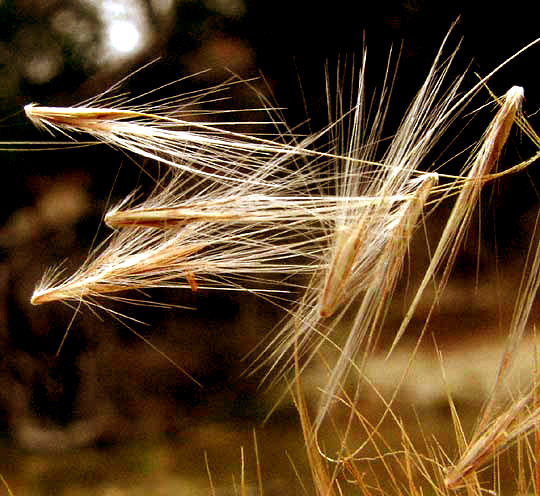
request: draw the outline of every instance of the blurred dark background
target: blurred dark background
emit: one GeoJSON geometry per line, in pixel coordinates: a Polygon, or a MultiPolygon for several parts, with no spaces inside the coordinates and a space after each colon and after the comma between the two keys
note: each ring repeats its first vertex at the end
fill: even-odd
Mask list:
{"type": "MultiPolygon", "coordinates": [[[[51,449],[128,439],[143,433],[179,432],[190,419],[203,417],[262,418],[265,409],[256,402],[257,377],[238,380],[244,364],[240,359],[281,317],[276,308],[249,297],[241,298],[218,294],[164,295],[178,303],[195,307],[195,311],[138,310],[137,316],[152,326],[137,328],[207,386],[201,391],[120,324],[104,314],[102,321],[87,310],[76,317],[60,356],[55,353],[74,312],[60,303],[31,308],[29,296],[46,268],[65,260],[68,274],[85,258],[106,207],[140,184],[141,172],[125,155],[102,146],[39,152],[3,145],[0,208],[0,432],[31,449],[51,449]]],[[[395,124],[424,78],[446,33],[455,21],[448,47],[463,41],[453,69],[456,75],[469,68],[466,87],[476,82],[475,72],[484,75],[539,35],[537,2],[513,1],[502,10],[489,2],[382,1],[335,2],[227,0],[4,0],[0,2],[0,106],[2,142],[53,139],[33,128],[21,110],[29,102],[58,106],[73,105],[107,90],[113,83],[150,61],[156,61],[126,84],[134,94],[211,67],[212,71],[179,86],[182,91],[208,86],[227,77],[224,67],[245,78],[262,74],[292,126],[305,120],[304,97],[315,129],[325,124],[324,66],[355,55],[359,61],[364,45],[368,48],[368,84],[375,88],[382,80],[390,48],[402,50],[389,126],[395,124]]],[[[496,215],[486,225],[497,225],[497,230],[486,228],[484,243],[488,252],[496,245],[504,258],[525,250],[531,209],[537,200],[534,182],[538,175],[533,164],[529,173],[505,179],[497,186],[496,215]]],[[[500,96],[515,84],[525,87],[525,111],[537,130],[540,104],[539,45],[520,56],[488,82],[491,90],[500,96]]],[[[511,165],[535,152],[525,138],[514,132],[507,160],[511,165]]],[[[488,121],[470,124],[462,143],[467,144],[479,138],[488,121]]],[[[238,93],[231,103],[241,106],[245,99],[238,93]]],[[[468,270],[470,260],[462,259],[461,271],[468,270]]],[[[441,150],[452,140],[446,137],[441,150]]],[[[486,91],[480,101],[490,99],[486,91]]]]}

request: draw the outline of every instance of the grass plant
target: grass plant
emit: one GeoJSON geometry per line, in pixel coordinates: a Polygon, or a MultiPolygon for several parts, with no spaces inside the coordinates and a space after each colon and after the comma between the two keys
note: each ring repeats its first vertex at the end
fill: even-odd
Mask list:
{"type": "MultiPolygon", "coordinates": [[[[34,124],[60,134],[85,132],[113,146],[172,167],[141,202],[135,192],[106,214],[105,221],[114,231],[78,271],[64,279],[55,269],[45,276],[32,295],[32,304],[66,301],[107,309],[103,302],[128,289],[141,291],[150,288],[173,288],[248,291],[265,296],[284,308],[287,314],[272,337],[260,346],[254,368],[266,368],[266,380],[274,384],[282,379],[293,398],[299,417],[316,495],[359,494],[449,495],[457,488],[478,496],[486,491],[477,475],[482,465],[513,443],[522,447],[536,467],[536,451],[525,434],[537,428],[540,414],[535,381],[504,408],[497,403],[517,347],[525,331],[540,283],[540,249],[532,246],[492,394],[469,441],[464,433],[449,393],[460,453],[453,463],[433,440],[420,447],[412,440],[393,403],[396,392],[389,399],[374,391],[384,408],[383,417],[392,421],[400,433],[400,446],[392,446],[380,432],[381,420],[371,419],[358,408],[361,392],[373,388],[365,374],[365,365],[376,348],[393,295],[407,262],[412,237],[445,200],[455,196],[454,206],[388,353],[398,346],[429,284],[435,288],[435,301],[425,321],[423,335],[446,285],[486,182],[527,167],[537,155],[499,173],[495,169],[507,139],[517,124],[540,150],[540,141],[520,111],[525,91],[517,85],[492,103],[497,110],[457,176],[447,174],[439,164],[425,163],[434,147],[496,71],[466,90],[463,77],[447,82],[455,51],[445,58],[443,45],[422,85],[390,138],[382,135],[395,77],[388,66],[382,90],[368,101],[366,85],[367,55],[363,57],[353,91],[346,95],[339,83],[344,73],[338,67],[335,84],[327,74],[328,127],[307,136],[283,126],[278,108],[260,106],[276,136],[270,137],[241,132],[244,122],[201,121],[200,101],[216,99],[236,80],[182,97],[142,104],[136,99],[113,100],[107,93],[76,108],[24,107],[34,124]],[[302,373],[314,362],[322,362],[328,372],[318,387],[318,399],[315,408],[306,400],[302,373]],[[318,445],[322,424],[332,424],[340,447],[334,454],[318,445]],[[364,433],[366,441],[351,446],[352,431],[364,433]],[[347,411],[342,429],[334,405],[347,411]],[[371,472],[373,465],[381,466],[385,480],[371,472]],[[297,301],[291,301],[298,290],[303,292],[297,301]],[[374,455],[361,455],[368,447],[374,455]],[[352,394],[346,385],[354,382],[352,394]]],[[[246,492],[243,467],[239,492],[246,492]]],[[[263,492],[257,459],[258,491],[263,492]]],[[[497,470],[490,491],[497,491],[497,470]]],[[[521,464],[521,473],[531,476],[521,464]]]]}

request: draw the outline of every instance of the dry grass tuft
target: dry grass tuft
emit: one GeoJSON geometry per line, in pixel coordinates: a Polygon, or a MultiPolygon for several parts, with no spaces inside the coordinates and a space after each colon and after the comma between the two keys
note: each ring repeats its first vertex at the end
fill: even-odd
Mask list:
{"type": "MultiPolygon", "coordinates": [[[[500,106],[457,178],[443,173],[442,167],[425,163],[434,146],[496,70],[466,92],[462,90],[464,76],[447,83],[454,52],[444,60],[442,47],[426,78],[390,140],[382,135],[394,80],[388,66],[382,91],[367,101],[365,53],[356,81],[356,88],[349,96],[327,76],[329,126],[309,136],[296,135],[281,122],[280,113],[261,96],[262,110],[275,134],[273,139],[239,131],[246,122],[219,123],[201,120],[205,114],[198,105],[219,97],[235,80],[176,100],[166,99],[150,104],[137,104],[137,100],[114,101],[106,94],[83,106],[65,109],[26,105],[26,114],[38,126],[68,135],[83,131],[111,145],[171,166],[171,171],[156,181],[156,190],[136,205],[135,193],[105,215],[105,222],[115,230],[76,273],[61,280],[60,273],[47,274],[32,296],[32,304],[67,300],[104,308],[102,301],[124,291],[151,288],[173,288],[248,291],[262,294],[287,310],[286,318],[278,324],[277,333],[261,346],[254,368],[266,367],[266,380],[273,384],[285,377],[288,393],[292,394],[298,412],[316,494],[343,494],[349,484],[363,494],[448,494],[463,483],[468,494],[480,496],[485,491],[476,475],[483,463],[514,442],[528,446],[523,436],[538,425],[540,412],[535,384],[503,410],[495,404],[524,331],[540,284],[540,248],[531,251],[494,388],[470,442],[466,440],[450,393],[449,400],[461,455],[453,465],[435,442],[427,442],[424,450],[413,443],[393,404],[397,390],[389,400],[374,392],[385,408],[381,419],[371,422],[358,406],[359,393],[372,385],[364,374],[365,365],[376,345],[417,228],[435,211],[442,199],[456,196],[454,206],[413,299],[395,335],[390,352],[398,346],[429,284],[435,284],[435,301],[424,324],[423,335],[446,284],[486,182],[526,167],[536,156],[500,173],[494,170],[515,123],[540,147],[540,140],[520,113],[525,91],[516,85],[495,103],[500,106]],[[302,372],[314,360],[322,360],[328,372],[319,389],[317,408],[312,415],[303,387],[302,372]],[[333,423],[340,448],[331,456],[319,446],[318,438],[322,424],[333,423]],[[400,446],[393,446],[380,435],[381,423],[389,418],[399,430],[400,446]],[[345,429],[340,429],[332,408],[335,404],[347,412],[345,429]],[[349,446],[353,428],[367,436],[361,446],[349,446]],[[371,472],[374,463],[381,466],[388,480],[381,480],[371,472]],[[354,396],[345,387],[352,375],[355,386],[354,396]],[[334,361],[323,361],[328,349],[337,354],[334,361]],[[303,291],[299,301],[289,301],[299,288],[303,291]],[[359,456],[369,446],[374,456],[359,456]]],[[[239,493],[246,493],[243,453],[239,493]]],[[[342,81],[344,72],[339,66],[335,80],[342,81]]],[[[263,490],[257,461],[260,494],[263,490]]]]}

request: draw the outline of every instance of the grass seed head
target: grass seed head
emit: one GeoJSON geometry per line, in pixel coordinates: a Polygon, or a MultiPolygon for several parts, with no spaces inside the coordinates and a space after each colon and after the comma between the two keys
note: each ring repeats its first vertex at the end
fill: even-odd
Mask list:
{"type": "Polygon", "coordinates": [[[502,100],[500,108],[488,127],[480,144],[476,149],[464,170],[464,176],[466,180],[463,184],[433,255],[427,270],[412,302],[402,322],[391,349],[393,349],[405,331],[416,309],[427,286],[437,273],[442,273],[442,277],[437,287],[437,298],[443,290],[450,274],[460,246],[463,240],[479,198],[482,187],[488,179],[499,158],[510,131],[520,112],[524,94],[521,87],[515,86],[510,89],[502,100]]]}

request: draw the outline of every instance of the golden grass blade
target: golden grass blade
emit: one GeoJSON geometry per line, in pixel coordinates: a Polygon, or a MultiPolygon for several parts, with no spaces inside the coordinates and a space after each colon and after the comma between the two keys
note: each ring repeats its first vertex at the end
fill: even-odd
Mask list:
{"type": "MultiPolygon", "coordinates": [[[[459,486],[460,482],[481,467],[484,462],[506,448],[519,437],[537,428],[540,417],[540,407],[537,402],[538,390],[538,383],[535,378],[531,391],[513,402],[506,410],[501,412],[497,405],[499,394],[504,387],[504,380],[508,375],[519,343],[523,335],[531,313],[540,285],[540,244],[533,253],[531,248],[524,266],[523,275],[510,326],[510,332],[496,374],[494,385],[489,398],[484,408],[477,427],[469,444],[453,467],[448,470],[445,480],[445,485],[449,488],[455,488],[459,486]]],[[[538,217],[534,232],[537,233],[538,217]]]]}
{"type": "Polygon", "coordinates": [[[9,485],[1,473],[0,476],[0,481],[5,488],[8,495],[9,496],[14,496],[14,494],[11,490],[9,485]]]}
{"type": "Polygon", "coordinates": [[[207,451],[204,451],[204,455],[205,467],[207,474],[209,482],[210,495],[213,496],[217,496],[216,488],[213,481],[212,475],[208,458],[208,454],[207,451]]]}
{"type": "MultiPolygon", "coordinates": [[[[290,388],[299,418],[305,445],[308,460],[316,493],[321,496],[332,496],[336,494],[334,487],[334,478],[330,475],[324,459],[318,449],[316,435],[306,403],[301,377],[301,371],[298,359],[297,349],[295,349],[293,358],[294,364],[294,381],[290,388]]],[[[338,489],[338,493],[342,492],[338,489]]]]}
{"type": "MultiPolygon", "coordinates": [[[[478,430],[482,430],[491,417],[496,413],[496,404],[499,398],[499,394],[504,388],[504,380],[509,374],[516,355],[516,350],[524,335],[540,286],[540,245],[537,246],[533,254],[533,247],[531,242],[524,266],[522,277],[510,324],[510,331],[499,364],[490,397],[484,408],[483,414],[478,426],[478,430]]],[[[537,217],[533,233],[537,233],[539,228],[540,214],[537,217]]]]}

